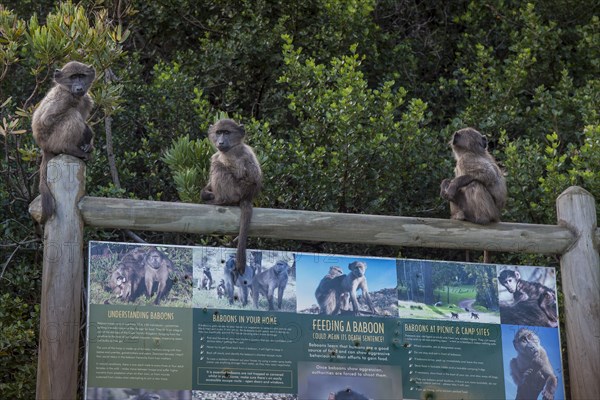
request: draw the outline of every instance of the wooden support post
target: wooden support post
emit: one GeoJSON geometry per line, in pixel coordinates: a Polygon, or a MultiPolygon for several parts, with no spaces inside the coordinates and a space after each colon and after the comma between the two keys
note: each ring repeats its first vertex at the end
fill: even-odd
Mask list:
{"type": "Polygon", "coordinates": [[[594,198],[590,193],[579,187],[570,187],[561,194],[556,201],[558,222],[572,231],[577,240],[561,257],[561,274],[564,297],[567,345],[571,394],[572,399],[588,399],[597,398],[600,391],[600,380],[597,375],[600,370],[600,260],[596,236],[597,220],[594,198]]]}
{"type": "Polygon", "coordinates": [[[46,222],[44,229],[44,247],[39,348],[37,378],[37,400],[75,399],[78,385],[78,364],[83,258],[83,221],[79,213],[78,204],[85,191],[85,164],[79,159],[65,155],[59,155],[48,163],[48,182],[56,204],[54,215],[46,222]]]}

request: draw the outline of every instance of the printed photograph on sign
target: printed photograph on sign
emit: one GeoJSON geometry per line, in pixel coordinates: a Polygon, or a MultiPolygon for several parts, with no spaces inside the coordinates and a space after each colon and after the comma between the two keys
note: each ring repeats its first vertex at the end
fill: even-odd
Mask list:
{"type": "Polygon", "coordinates": [[[249,250],[247,258],[248,263],[243,274],[238,273],[235,263],[235,249],[219,249],[202,247],[194,249],[193,255],[194,275],[194,290],[193,301],[194,307],[203,308],[244,309],[296,312],[296,274],[295,261],[293,253],[276,251],[259,251],[249,250]]]}
{"type": "Polygon", "coordinates": [[[504,364],[506,399],[510,400],[519,399],[550,399],[559,400],[565,398],[560,349],[559,334],[557,329],[551,328],[524,326],[510,326],[502,325],[502,338],[504,353],[503,362],[504,364]]]}
{"type": "Polygon", "coordinates": [[[88,388],[86,394],[86,400],[192,400],[192,394],[190,390],[152,390],[140,389],[118,388],[88,388]]]}
{"type": "Polygon", "coordinates": [[[300,362],[298,376],[298,400],[305,400],[321,399],[326,400],[351,400],[402,399],[401,371],[399,367],[385,365],[322,363],[300,362]]]}
{"type": "Polygon", "coordinates": [[[498,300],[498,289],[496,283],[496,266],[479,264],[443,262],[434,262],[426,260],[397,260],[398,280],[399,316],[406,318],[429,319],[490,323],[499,324],[500,318],[498,300]]]}
{"type": "Polygon", "coordinates": [[[298,312],[303,313],[332,315],[379,316],[397,316],[396,270],[395,259],[319,255],[313,254],[296,254],[296,262],[298,274],[298,281],[303,290],[298,292],[298,312]]]}
{"type": "Polygon", "coordinates": [[[556,290],[556,276],[554,268],[540,267],[516,267],[498,266],[498,286],[501,322],[505,324],[550,327],[558,327],[558,318],[556,290]]]}
{"type": "Polygon", "coordinates": [[[192,391],[193,400],[297,400],[297,396],[295,394],[273,393],[251,392],[242,392],[238,391],[224,392],[200,391],[192,391]]]}
{"type": "Polygon", "coordinates": [[[156,305],[178,307],[190,307],[192,298],[192,248],[140,245],[95,242],[90,245],[90,262],[89,291],[91,304],[120,304],[143,305],[156,305]]]}

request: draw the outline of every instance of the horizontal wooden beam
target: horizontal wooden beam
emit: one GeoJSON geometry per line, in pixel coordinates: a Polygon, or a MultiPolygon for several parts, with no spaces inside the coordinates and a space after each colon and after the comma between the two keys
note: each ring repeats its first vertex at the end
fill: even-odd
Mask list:
{"type": "MultiPolygon", "coordinates": [[[[527,253],[562,254],[576,239],[567,228],[556,225],[542,225],[515,223],[500,223],[483,226],[461,221],[409,217],[334,213],[278,209],[255,208],[249,235],[264,238],[335,242],[417,247],[484,250],[527,253]]],[[[240,208],[195,204],[92,197],[83,197],[79,205],[80,211],[87,226],[148,231],[163,231],[208,234],[237,234],[240,208]]],[[[35,218],[38,214],[39,205],[35,200],[29,210],[35,218]]]]}

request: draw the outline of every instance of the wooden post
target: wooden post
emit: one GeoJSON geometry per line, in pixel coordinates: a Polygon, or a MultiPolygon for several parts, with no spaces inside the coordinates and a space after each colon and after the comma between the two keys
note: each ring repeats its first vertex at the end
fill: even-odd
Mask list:
{"type": "Polygon", "coordinates": [[[598,251],[598,243],[595,236],[597,221],[594,198],[590,193],[579,187],[570,187],[561,194],[556,201],[558,222],[572,231],[577,240],[561,257],[561,267],[562,287],[564,295],[566,329],[571,395],[572,399],[588,399],[597,398],[600,391],[600,380],[597,375],[600,370],[600,259],[598,251]]]}
{"type": "Polygon", "coordinates": [[[48,163],[48,182],[56,204],[54,215],[46,222],[44,229],[44,247],[39,348],[37,378],[37,400],[56,399],[75,399],[78,385],[78,365],[81,297],[83,265],[83,222],[78,209],[78,202],[84,194],[85,186],[85,164],[79,159],[65,155],[59,155],[48,163]]]}

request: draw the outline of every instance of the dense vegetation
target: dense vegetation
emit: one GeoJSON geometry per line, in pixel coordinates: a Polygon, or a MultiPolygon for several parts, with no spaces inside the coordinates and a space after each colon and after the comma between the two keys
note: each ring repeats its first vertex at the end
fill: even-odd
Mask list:
{"type": "MultiPolygon", "coordinates": [[[[177,201],[197,201],[198,188],[204,183],[210,146],[204,140],[207,126],[223,112],[243,122],[263,164],[266,186],[257,204],[264,207],[447,218],[447,205],[438,197],[439,181],[452,175],[452,161],[447,142],[454,129],[475,126],[489,137],[492,152],[506,170],[510,198],[503,219],[509,221],[555,224],[555,198],[567,187],[576,183],[600,199],[600,26],[597,0],[569,2],[550,0],[530,4],[506,0],[467,1],[345,0],[235,0],[83,1],[78,5],[42,0],[9,0],[0,5],[0,294],[0,398],[29,399],[34,393],[41,267],[41,234],[26,210],[37,194],[37,168],[40,156],[30,132],[32,110],[51,84],[52,71],[71,58],[93,64],[99,74],[92,93],[97,105],[91,121],[97,138],[94,159],[88,166],[88,190],[91,195],[177,201]]],[[[255,239],[251,246],[381,255],[460,259],[464,253],[418,249],[371,248],[360,246],[268,242],[255,239]]],[[[139,234],[149,242],[219,244],[219,238],[144,232],[139,234]]],[[[555,260],[533,255],[498,255],[505,262],[554,264],[555,260]]],[[[88,239],[125,239],[122,232],[87,230],[88,239]]]]}

